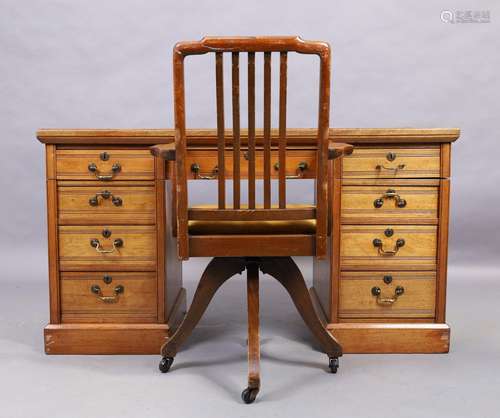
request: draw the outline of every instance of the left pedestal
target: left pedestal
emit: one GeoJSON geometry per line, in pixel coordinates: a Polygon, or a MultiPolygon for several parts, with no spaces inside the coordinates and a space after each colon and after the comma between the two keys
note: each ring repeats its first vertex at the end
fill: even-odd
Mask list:
{"type": "Polygon", "coordinates": [[[175,242],[170,235],[170,210],[172,206],[169,180],[165,179],[165,162],[150,155],[147,142],[123,137],[117,138],[109,133],[82,131],[38,131],[38,139],[46,145],[50,315],[50,322],[44,330],[45,350],[47,354],[159,354],[161,346],[173,332],[185,310],[185,291],[182,287],[181,264],[175,254],[175,242]]]}

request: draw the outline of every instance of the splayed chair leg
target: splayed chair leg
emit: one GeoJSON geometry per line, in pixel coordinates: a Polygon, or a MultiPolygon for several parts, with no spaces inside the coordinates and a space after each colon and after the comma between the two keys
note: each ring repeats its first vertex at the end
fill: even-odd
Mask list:
{"type": "Polygon", "coordinates": [[[260,267],[262,272],[270,275],[280,282],[289,294],[302,318],[321,346],[324,351],[329,357],[329,364],[330,370],[335,374],[339,365],[338,357],[342,356],[342,347],[338,342],[326,329],[323,325],[314,308],[304,279],[298,267],[291,257],[274,257],[272,258],[263,258],[260,263],[260,267]]]}
{"type": "Polygon", "coordinates": [[[194,328],[199,321],[216,292],[223,283],[236,274],[242,273],[245,268],[245,263],[243,259],[235,258],[216,257],[212,259],[206,268],[200,280],[190,307],[187,313],[173,336],[164,343],[161,349],[162,359],[159,366],[160,370],[164,373],[168,371],[178,350],[192,332],[194,328]]]}

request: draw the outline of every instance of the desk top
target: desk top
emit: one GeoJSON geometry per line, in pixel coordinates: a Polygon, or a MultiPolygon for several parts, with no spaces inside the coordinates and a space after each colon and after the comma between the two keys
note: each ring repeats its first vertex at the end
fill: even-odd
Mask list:
{"type": "MultiPolygon", "coordinates": [[[[108,144],[137,145],[149,145],[174,142],[175,129],[41,129],[37,131],[37,139],[44,144],[66,144],[97,145],[101,142],[108,144]]],[[[448,143],[456,141],[461,133],[459,128],[433,128],[429,129],[413,128],[330,128],[330,138],[334,141],[354,144],[373,143],[413,143],[417,144],[436,143],[448,143]]],[[[187,129],[188,145],[194,147],[215,146],[217,138],[216,129],[187,129]]],[[[287,141],[290,146],[305,147],[314,145],[316,138],[316,129],[304,128],[287,129],[287,141]]],[[[278,129],[272,129],[272,142],[277,144],[278,138],[278,129]]],[[[246,130],[241,130],[241,143],[246,144],[248,135],[246,130]]],[[[256,143],[262,142],[263,136],[262,130],[256,130],[256,143]]],[[[226,130],[226,141],[230,144],[232,137],[232,130],[226,130]]]]}

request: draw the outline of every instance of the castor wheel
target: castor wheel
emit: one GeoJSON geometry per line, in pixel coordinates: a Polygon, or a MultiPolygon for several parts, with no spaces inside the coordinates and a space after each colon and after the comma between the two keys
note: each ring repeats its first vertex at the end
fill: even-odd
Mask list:
{"type": "Polygon", "coordinates": [[[339,361],[338,357],[330,357],[329,360],[329,366],[331,373],[337,373],[337,371],[339,367],[339,361]]]}
{"type": "Polygon", "coordinates": [[[257,388],[252,388],[246,387],[243,391],[241,395],[242,399],[246,404],[250,404],[254,402],[256,398],[259,391],[259,389],[257,388]]]}
{"type": "Polygon", "coordinates": [[[162,358],[159,364],[159,370],[163,373],[164,373],[168,372],[170,368],[173,363],[174,359],[173,357],[162,357],[162,358]]]}

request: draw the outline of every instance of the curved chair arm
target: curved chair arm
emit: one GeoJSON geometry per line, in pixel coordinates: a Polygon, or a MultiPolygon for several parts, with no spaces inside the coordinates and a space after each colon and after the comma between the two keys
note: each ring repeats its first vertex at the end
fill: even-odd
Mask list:
{"type": "Polygon", "coordinates": [[[338,143],[330,141],[328,145],[328,159],[331,160],[344,156],[352,154],[353,150],[353,146],[349,144],[342,143],[338,143]]]}
{"type": "Polygon", "coordinates": [[[173,141],[172,143],[164,144],[160,144],[150,147],[150,150],[151,154],[155,156],[160,157],[168,161],[175,161],[176,157],[175,150],[175,144],[173,141]]]}

